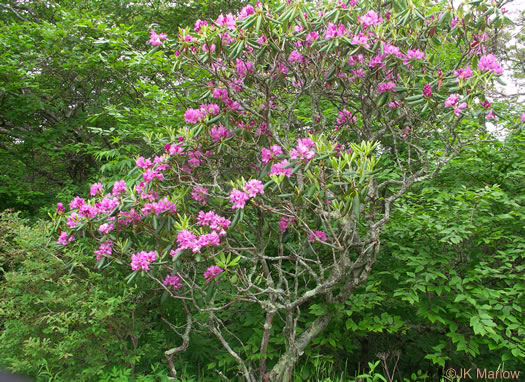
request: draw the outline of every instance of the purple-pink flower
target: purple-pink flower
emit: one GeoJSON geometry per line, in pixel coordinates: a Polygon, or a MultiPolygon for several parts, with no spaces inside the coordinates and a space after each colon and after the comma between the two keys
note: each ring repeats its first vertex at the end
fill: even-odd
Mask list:
{"type": "Polygon", "coordinates": [[[152,28],[150,31],[150,38],[147,42],[153,46],[160,46],[162,45],[162,41],[160,40],[165,40],[167,39],[167,35],[163,33],[157,34],[152,28]]]}
{"type": "Polygon", "coordinates": [[[127,188],[126,184],[124,180],[119,180],[121,181],[117,181],[113,184],[112,195],[114,196],[118,196],[123,193],[126,192],[127,188]]]}
{"type": "Polygon", "coordinates": [[[219,274],[223,272],[223,269],[216,265],[215,265],[208,267],[205,273],[204,274],[205,279],[206,277],[206,281],[205,283],[207,284],[216,278],[219,274]]]}
{"type": "Polygon", "coordinates": [[[232,207],[232,209],[236,209],[243,208],[248,200],[250,199],[249,195],[244,192],[237,189],[233,189],[230,195],[230,201],[235,204],[232,207]]]}
{"type": "Polygon", "coordinates": [[[264,188],[263,183],[259,180],[255,179],[251,179],[253,180],[248,181],[244,188],[244,190],[249,196],[251,198],[255,197],[258,194],[264,194],[264,188]]]}
{"type": "Polygon", "coordinates": [[[377,90],[377,91],[379,94],[390,91],[393,92],[397,91],[395,89],[396,85],[393,81],[389,81],[387,82],[383,82],[379,83],[377,90]]]}
{"type": "Polygon", "coordinates": [[[360,21],[364,26],[369,27],[371,26],[380,24],[383,20],[382,18],[378,16],[376,12],[372,10],[368,11],[365,15],[360,17],[360,21]]]}
{"type": "Polygon", "coordinates": [[[65,209],[64,208],[63,203],[59,203],[61,202],[57,203],[57,208],[56,212],[60,214],[61,214],[65,213],[65,209]]]}
{"type": "Polygon", "coordinates": [[[280,175],[282,174],[290,178],[292,174],[293,170],[292,168],[283,168],[286,167],[290,164],[288,160],[286,159],[273,165],[272,166],[269,174],[270,176],[275,175],[280,175]]]}
{"type": "Polygon", "coordinates": [[[327,237],[325,233],[322,231],[314,231],[308,235],[308,241],[311,243],[315,242],[317,240],[323,241],[327,241],[327,237]]]}
{"type": "Polygon", "coordinates": [[[95,183],[91,185],[90,190],[90,196],[95,197],[99,192],[102,193],[103,193],[103,185],[100,183],[95,183]]]}
{"type": "Polygon", "coordinates": [[[478,69],[482,71],[488,71],[497,74],[503,74],[504,70],[501,65],[497,60],[495,56],[491,54],[489,54],[481,57],[478,64],[478,69]]]}
{"type": "Polygon", "coordinates": [[[450,107],[454,106],[458,102],[459,98],[457,95],[453,94],[447,98],[447,99],[444,104],[445,107],[450,107]]]}
{"type": "Polygon", "coordinates": [[[456,71],[454,71],[454,76],[455,74],[458,78],[457,79],[458,82],[460,79],[465,79],[469,78],[473,76],[473,73],[469,65],[464,68],[461,68],[456,71]]]}
{"type": "Polygon", "coordinates": [[[59,237],[59,238],[57,242],[59,242],[57,243],[65,246],[66,245],[70,242],[74,241],[75,239],[73,235],[69,236],[68,235],[66,232],[62,232],[59,237]]]}
{"type": "Polygon", "coordinates": [[[177,275],[167,275],[164,281],[163,280],[163,285],[168,286],[173,286],[173,289],[176,290],[180,289],[182,286],[181,280],[179,276],[177,275]]]}
{"type": "Polygon", "coordinates": [[[280,232],[284,233],[289,228],[287,227],[295,222],[295,219],[292,217],[293,218],[289,218],[282,216],[284,217],[281,217],[278,225],[279,227],[280,232]]]}
{"type": "Polygon", "coordinates": [[[148,271],[149,269],[149,265],[157,259],[157,255],[154,250],[149,252],[143,251],[133,254],[131,260],[131,267],[134,271],[142,269],[148,271]]]}
{"type": "Polygon", "coordinates": [[[99,249],[94,251],[94,255],[95,253],[97,255],[96,260],[98,261],[105,255],[106,255],[110,256],[112,253],[112,249],[113,241],[108,239],[99,245],[99,249]]]}
{"type": "Polygon", "coordinates": [[[209,194],[209,190],[205,187],[201,186],[194,186],[192,192],[192,199],[196,200],[201,202],[203,206],[207,204],[207,202],[206,198],[209,194]]]}
{"type": "Polygon", "coordinates": [[[428,98],[432,96],[432,86],[429,84],[425,84],[424,87],[423,91],[423,95],[428,98]]]}

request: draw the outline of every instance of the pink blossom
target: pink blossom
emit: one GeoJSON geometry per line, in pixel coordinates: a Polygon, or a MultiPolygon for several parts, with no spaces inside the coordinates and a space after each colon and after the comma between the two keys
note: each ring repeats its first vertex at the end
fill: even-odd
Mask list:
{"type": "Polygon", "coordinates": [[[67,221],[66,223],[69,228],[73,228],[79,224],[81,223],[81,218],[75,211],[68,216],[67,221]]]}
{"type": "Polygon", "coordinates": [[[257,39],[257,43],[261,45],[265,44],[267,41],[267,40],[266,36],[263,35],[261,36],[257,39]]]}
{"type": "Polygon", "coordinates": [[[319,33],[314,31],[307,34],[305,41],[307,45],[311,45],[314,42],[318,40],[319,40],[319,33]]]}
{"type": "Polygon", "coordinates": [[[278,225],[279,227],[280,232],[284,233],[289,228],[287,227],[295,222],[295,219],[292,217],[293,218],[289,218],[282,216],[284,217],[281,217],[278,225]]]}
{"type": "Polygon", "coordinates": [[[229,29],[234,31],[236,27],[236,23],[235,18],[231,13],[225,16],[221,13],[215,22],[215,23],[220,26],[225,26],[229,29]]]}
{"type": "Polygon", "coordinates": [[[238,19],[241,20],[255,13],[255,11],[252,5],[248,5],[244,7],[243,7],[239,13],[238,15],[238,19]]]}
{"type": "Polygon", "coordinates": [[[383,50],[385,55],[391,55],[400,56],[401,52],[399,47],[389,44],[385,44],[383,50]]]}
{"type": "Polygon", "coordinates": [[[460,79],[465,79],[469,78],[473,76],[473,73],[469,65],[464,68],[461,68],[456,71],[454,71],[454,76],[455,74],[458,78],[457,79],[458,82],[460,79]]]}
{"type": "Polygon", "coordinates": [[[96,206],[101,213],[107,213],[113,211],[120,204],[118,200],[118,199],[111,198],[108,194],[101,202],[96,204],[96,206]]]}
{"type": "Polygon", "coordinates": [[[144,159],[141,155],[136,161],[136,166],[143,169],[147,169],[153,167],[153,163],[152,163],[150,158],[144,159]]]}
{"type": "Polygon", "coordinates": [[[204,276],[206,279],[205,283],[207,284],[216,278],[219,274],[223,272],[223,269],[216,265],[214,265],[209,267],[208,267],[205,273],[204,272],[204,276]]]}
{"type": "Polygon", "coordinates": [[[89,219],[95,218],[99,211],[97,207],[86,204],[84,204],[79,208],[80,214],[80,216],[85,217],[89,219]]]}
{"type": "Polygon", "coordinates": [[[103,185],[100,183],[95,183],[91,185],[90,190],[90,196],[94,197],[95,196],[100,192],[101,193],[103,193],[103,185]]]}
{"type": "Polygon", "coordinates": [[[396,84],[392,81],[387,81],[389,82],[383,82],[379,83],[377,90],[377,91],[379,94],[390,91],[392,92],[396,92],[395,91],[396,84]]]}
{"type": "Polygon", "coordinates": [[[160,181],[164,179],[164,175],[158,171],[153,169],[148,169],[142,174],[143,176],[144,182],[149,182],[153,180],[153,179],[157,179],[160,181]]]}
{"type": "Polygon", "coordinates": [[[111,223],[105,223],[101,225],[100,225],[98,229],[99,231],[100,232],[105,235],[109,234],[109,232],[111,232],[115,228],[113,224],[111,223]]]}
{"type": "Polygon", "coordinates": [[[490,110],[486,116],[485,117],[486,120],[493,120],[491,119],[497,120],[497,116],[495,115],[493,110],[490,110]]]}
{"type": "Polygon", "coordinates": [[[71,201],[69,206],[71,210],[79,208],[83,205],[85,204],[85,200],[77,196],[71,201]]]}
{"type": "Polygon", "coordinates": [[[167,275],[164,281],[163,280],[163,285],[168,286],[173,286],[173,289],[176,290],[180,289],[182,286],[181,280],[179,276],[175,275],[167,275]]]}
{"type": "Polygon", "coordinates": [[[259,180],[255,179],[251,179],[253,180],[248,181],[244,188],[244,190],[249,196],[251,198],[255,197],[258,194],[264,194],[264,188],[263,183],[259,180]]]}
{"type": "Polygon", "coordinates": [[[361,45],[366,48],[370,48],[370,44],[368,42],[368,36],[363,33],[359,33],[359,35],[353,37],[352,42],[352,44],[357,45],[361,45]]]}
{"type": "Polygon", "coordinates": [[[242,60],[237,58],[235,67],[238,75],[243,78],[247,76],[245,75],[249,74],[253,73],[254,68],[252,63],[248,61],[246,61],[246,62],[242,60]]]}
{"type": "Polygon", "coordinates": [[[199,33],[202,27],[208,25],[207,21],[204,21],[199,19],[195,22],[194,27],[194,31],[197,33],[199,33]]]}
{"type": "Polygon", "coordinates": [[[201,235],[198,239],[194,244],[192,250],[195,253],[200,252],[201,247],[212,246],[219,246],[220,244],[220,238],[216,231],[212,231],[211,233],[207,234],[201,235]]]}
{"type": "Polygon", "coordinates": [[[369,62],[369,66],[370,68],[374,68],[376,66],[381,66],[384,56],[380,55],[375,55],[377,56],[372,57],[369,62]]]}
{"type": "Polygon", "coordinates": [[[209,193],[209,192],[207,188],[202,186],[194,186],[192,192],[192,199],[196,200],[201,202],[203,206],[207,204],[206,196],[207,197],[209,193]]]}
{"type": "Polygon", "coordinates": [[[95,253],[97,255],[96,260],[99,261],[104,255],[108,255],[108,256],[112,255],[112,249],[113,241],[108,239],[99,245],[99,249],[94,251],[94,255],[95,253]]]}
{"type": "Polygon", "coordinates": [[[212,211],[205,213],[203,211],[199,211],[198,219],[197,223],[201,226],[208,226],[211,230],[219,232],[219,236],[226,236],[226,229],[231,225],[231,221],[225,218],[218,215],[212,211]]]}
{"type": "Polygon", "coordinates": [[[420,60],[424,59],[425,55],[426,54],[422,52],[418,49],[407,50],[406,56],[407,60],[411,60],[412,59],[416,60],[420,60]]]}
{"type": "Polygon", "coordinates": [[[248,194],[239,190],[235,189],[233,189],[230,195],[230,202],[235,203],[232,207],[232,209],[244,208],[244,207],[246,203],[250,198],[248,194]]]}
{"type": "Polygon", "coordinates": [[[213,97],[221,100],[224,102],[226,102],[228,98],[228,94],[226,89],[219,88],[215,88],[212,93],[212,95],[213,97]]]}
{"type": "Polygon", "coordinates": [[[396,108],[402,106],[402,103],[399,101],[394,101],[389,103],[389,108],[391,109],[396,108]]]}
{"type": "Polygon", "coordinates": [[[312,159],[315,155],[315,144],[312,139],[308,138],[298,138],[298,143],[296,147],[290,151],[290,158],[295,159],[307,161],[312,159]]]}
{"type": "Polygon", "coordinates": [[[142,251],[132,255],[131,262],[131,267],[134,271],[142,269],[148,271],[149,269],[149,265],[157,259],[157,254],[153,251],[148,252],[144,251],[142,251]]]}
{"type": "Polygon", "coordinates": [[[184,115],[185,116],[185,120],[188,124],[189,123],[195,124],[201,122],[205,115],[206,114],[200,111],[202,110],[189,108],[190,109],[187,109],[184,115]]]}
{"type": "Polygon", "coordinates": [[[308,235],[308,241],[311,243],[315,242],[317,240],[323,241],[327,241],[327,237],[325,233],[322,231],[314,231],[308,235]]]}
{"type": "Polygon", "coordinates": [[[217,125],[219,126],[215,126],[210,129],[210,135],[212,138],[214,142],[220,141],[223,138],[227,138],[233,135],[230,131],[221,124],[217,125]]]}
{"type": "Polygon", "coordinates": [[[296,50],[295,50],[290,53],[288,60],[291,63],[296,63],[294,62],[301,63],[302,63],[304,58],[304,56],[296,50]]]}
{"type": "Polygon", "coordinates": [[[336,124],[341,125],[347,123],[355,123],[357,120],[353,113],[349,111],[346,108],[339,112],[338,113],[339,118],[336,119],[336,124]]]}
{"type": "Polygon", "coordinates": [[[488,100],[486,100],[482,102],[481,101],[480,105],[485,108],[487,109],[490,108],[491,104],[488,100]]]}
{"type": "Polygon", "coordinates": [[[453,94],[447,98],[447,99],[444,104],[445,107],[450,107],[454,106],[458,102],[459,98],[457,95],[453,94]]]}
{"type": "Polygon", "coordinates": [[[454,28],[458,22],[459,21],[458,17],[454,16],[451,21],[450,24],[451,28],[454,28]]]}
{"type": "Polygon", "coordinates": [[[63,203],[59,203],[61,202],[57,203],[57,208],[56,212],[59,214],[61,214],[65,213],[65,209],[64,208],[63,203]]]}
{"type": "Polygon", "coordinates": [[[72,235],[68,237],[68,235],[66,232],[62,232],[60,235],[58,240],[57,243],[65,246],[66,245],[70,242],[74,241],[75,239],[73,235],[72,235]]]}
{"type": "Polygon", "coordinates": [[[424,86],[423,93],[424,97],[426,97],[428,98],[432,96],[432,86],[429,84],[425,84],[424,86]]]}
{"type": "Polygon", "coordinates": [[[334,24],[330,23],[329,24],[326,30],[324,38],[325,40],[329,40],[333,38],[346,36],[345,35],[349,32],[343,24],[341,24],[338,26],[334,24]]]}
{"type": "Polygon", "coordinates": [[[114,196],[118,196],[123,193],[126,192],[127,188],[126,184],[124,180],[119,180],[121,181],[117,181],[113,184],[112,195],[114,196]]]}
{"type": "Polygon", "coordinates": [[[165,40],[167,39],[167,35],[163,33],[157,34],[152,28],[150,31],[150,38],[147,42],[153,46],[160,46],[162,45],[162,41],[160,40],[165,40]]]}
{"type": "Polygon", "coordinates": [[[462,111],[467,108],[467,103],[465,102],[463,102],[456,106],[454,110],[455,115],[459,117],[462,111]]]}
{"type": "Polygon", "coordinates": [[[504,70],[494,55],[490,54],[481,57],[478,64],[478,69],[482,71],[488,71],[497,74],[503,74],[504,70]]]}
{"type": "Polygon", "coordinates": [[[360,17],[360,21],[364,26],[369,27],[371,26],[380,24],[383,20],[382,18],[378,16],[376,12],[372,10],[368,11],[365,15],[360,17]]]}
{"type": "Polygon", "coordinates": [[[286,159],[282,161],[273,165],[272,166],[269,174],[270,176],[275,175],[279,175],[283,174],[289,178],[291,177],[293,170],[292,168],[283,168],[288,166],[290,162],[286,159]]]}
{"type": "Polygon", "coordinates": [[[523,112],[520,119],[520,122],[525,122],[525,112],[523,112]]]}
{"type": "Polygon", "coordinates": [[[168,153],[170,155],[178,155],[182,153],[183,149],[184,148],[180,145],[168,144],[165,147],[165,149],[168,153]]]}

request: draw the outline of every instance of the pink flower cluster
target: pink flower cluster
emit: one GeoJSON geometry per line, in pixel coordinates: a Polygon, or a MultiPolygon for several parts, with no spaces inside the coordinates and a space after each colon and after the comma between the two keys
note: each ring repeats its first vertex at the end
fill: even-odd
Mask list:
{"type": "Polygon", "coordinates": [[[218,215],[214,212],[210,211],[206,213],[202,211],[199,211],[198,219],[197,224],[201,226],[207,226],[212,230],[217,232],[222,237],[226,235],[226,229],[231,225],[231,221],[225,218],[218,215]]]}
{"type": "Polygon", "coordinates": [[[390,91],[393,92],[397,91],[395,89],[396,85],[393,81],[389,81],[387,82],[383,82],[379,83],[377,90],[377,91],[379,94],[390,91]]]}
{"type": "Polygon", "coordinates": [[[447,99],[444,103],[445,107],[454,107],[454,112],[456,116],[460,116],[462,111],[467,108],[467,104],[466,102],[458,103],[459,99],[458,95],[452,94],[447,99]]]}
{"type": "Polygon", "coordinates": [[[201,186],[194,186],[192,192],[192,199],[201,202],[203,206],[207,204],[207,202],[206,198],[209,194],[209,190],[205,187],[201,186]]]}
{"type": "Polygon", "coordinates": [[[180,289],[182,287],[182,283],[180,277],[177,275],[167,275],[164,281],[163,280],[163,285],[168,286],[173,286],[173,289],[176,290],[180,289]]]}
{"type": "Polygon", "coordinates": [[[156,261],[158,255],[153,251],[148,252],[142,251],[135,254],[131,256],[131,267],[134,271],[142,269],[148,271],[149,267],[152,262],[156,261]]]}
{"type": "Polygon", "coordinates": [[[429,98],[432,96],[432,86],[429,84],[425,84],[424,87],[423,92],[423,96],[429,98]]]}
{"type": "Polygon", "coordinates": [[[461,68],[456,71],[454,71],[454,76],[455,74],[458,78],[457,79],[458,83],[460,81],[458,80],[470,78],[473,76],[473,73],[469,65],[464,68],[461,68]]]}
{"type": "Polygon", "coordinates": [[[338,37],[342,37],[344,36],[349,32],[343,24],[337,25],[330,23],[329,23],[325,33],[324,40],[329,40],[338,37]]]}
{"type": "Polygon", "coordinates": [[[196,109],[190,108],[186,110],[184,115],[186,122],[194,124],[202,122],[208,115],[217,115],[220,111],[219,105],[214,104],[204,104],[200,106],[200,109],[196,109]]]}
{"type": "Polygon", "coordinates": [[[261,159],[264,164],[268,163],[272,160],[278,155],[282,155],[284,153],[279,145],[273,145],[269,148],[271,149],[263,148],[262,149],[262,154],[261,159]]]}
{"type": "Polygon", "coordinates": [[[295,159],[304,161],[308,161],[312,159],[315,155],[315,144],[311,138],[299,138],[297,141],[297,146],[290,151],[290,158],[295,160],[295,159]]]}
{"type": "Polygon", "coordinates": [[[216,231],[210,232],[212,233],[200,235],[198,238],[195,234],[185,229],[178,233],[177,238],[178,248],[175,250],[171,250],[170,253],[173,257],[174,256],[183,250],[187,249],[191,249],[193,253],[199,253],[202,248],[208,246],[220,246],[220,238],[216,231]]]}
{"type": "Polygon", "coordinates": [[[353,115],[354,114],[346,109],[346,108],[342,110],[344,111],[339,111],[338,114],[339,118],[336,119],[336,124],[341,125],[347,123],[355,123],[357,118],[353,115]]]}
{"type": "Polygon", "coordinates": [[[488,71],[497,74],[503,74],[504,70],[501,65],[497,60],[495,56],[491,54],[489,54],[481,57],[478,64],[478,69],[482,71],[488,71]]]}
{"type": "Polygon", "coordinates": [[[293,218],[283,217],[285,216],[281,217],[278,225],[280,232],[283,233],[287,230],[289,225],[293,224],[295,222],[295,218],[291,217],[293,218]]]}
{"type": "Polygon", "coordinates": [[[371,10],[370,11],[365,14],[365,15],[360,17],[360,23],[366,27],[370,27],[371,26],[380,24],[383,20],[383,18],[379,17],[375,11],[371,10]]]}
{"type": "Polygon", "coordinates": [[[323,241],[327,241],[327,237],[325,233],[322,231],[314,231],[311,233],[309,233],[308,237],[308,241],[311,243],[315,242],[316,240],[323,241]]]}
{"type": "Polygon", "coordinates": [[[153,212],[154,212],[157,217],[161,213],[166,211],[170,214],[175,214],[177,211],[175,203],[169,201],[168,197],[163,197],[160,201],[152,203],[146,203],[142,209],[141,212],[143,216],[147,216],[153,212]]]}
{"type": "Polygon", "coordinates": [[[208,267],[205,273],[204,274],[205,279],[206,279],[205,283],[207,284],[216,278],[219,274],[223,272],[223,269],[216,265],[214,265],[209,267],[208,267]]]}
{"type": "Polygon", "coordinates": [[[224,138],[227,138],[233,136],[233,133],[221,124],[217,125],[219,126],[215,126],[210,129],[210,133],[209,133],[211,137],[214,142],[217,142],[224,138]]]}
{"type": "Polygon", "coordinates": [[[234,16],[230,13],[225,16],[222,14],[220,14],[215,22],[218,26],[225,26],[229,29],[231,30],[235,30],[236,28],[236,21],[234,16]]]}
{"type": "Polygon", "coordinates": [[[74,241],[75,239],[73,235],[69,236],[68,235],[66,232],[62,232],[59,237],[59,238],[57,242],[59,242],[57,243],[65,246],[66,245],[70,242],[74,241]]]}
{"type": "Polygon", "coordinates": [[[160,46],[162,45],[162,41],[160,40],[165,40],[167,39],[167,35],[163,33],[157,34],[152,28],[150,31],[150,38],[147,42],[153,46],[160,46]]]}
{"type": "Polygon", "coordinates": [[[105,255],[106,255],[110,256],[112,253],[112,249],[113,241],[109,239],[99,244],[99,249],[94,251],[94,255],[95,253],[97,255],[96,260],[98,261],[105,255]]]}
{"type": "Polygon", "coordinates": [[[272,166],[269,173],[270,176],[275,175],[284,175],[289,178],[290,178],[293,172],[293,170],[291,167],[287,167],[290,165],[289,160],[285,159],[282,161],[272,165],[272,166]]]}
{"type": "Polygon", "coordinates": [[[103,185],[100,183],[95,183],[91,185],[90,190],[90,196],[95,197],[99,192],[102,194],[104,192],[103,185]]]}
{"type": "Polygon", "coordinates": [[[230,202],[234,203],[231,209],[242,209],[250,198],[254,198],[258,194],[264,194],[264,187],[261,181],[256,179],[251,179],[253,180],[248,181],[244,187],[244,192],[234,188],[230,195],[230,202]]]}

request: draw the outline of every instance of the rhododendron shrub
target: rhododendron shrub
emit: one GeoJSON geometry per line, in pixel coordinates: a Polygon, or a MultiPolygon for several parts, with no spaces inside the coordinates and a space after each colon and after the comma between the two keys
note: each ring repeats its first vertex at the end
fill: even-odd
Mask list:
{"type": "Polygon", "coordinates": [[[176,375],[173,355],[187,348],[191,331],[196,325],[207,327],[237,363],[239,373],[245,381],[289,381],[293,367],[313,339],[327,327],[334,315],[333,309],[316,316],[301,314],[301,309],[314,300],[333,305],[342,303],[367,280],[379,253],[382,230],[396,201],[415,183],[433,177],[465,144],[474,144],[492,110],[486,108],[485,92],[504,69],[485,48],[490,39],[490,15],[494,13],[493,5],[482,3],[453,11],[446,3],[414,7],[398,1],[377,7],[375,1],[311,3],[299,1],[283,4],[273,9],[261,3],[247,6],[236,15],[228,14],[181,29],[177,37],[152,31],[149,44],[165,51],[165,58],[173,67],[174,82],[190,96],[180,106],[185,127],[167,135],[155,158],[137,158],[137,167],[127,182],[117,180],[110,192],[97,183],[91,187],[91,200],[74,199],[67,214],[59,211],[69,230],[58,239],[61,246],[84,234],[101,243],[94,256],[103,266],[121,264],[130,268],[130,277],[145,276],[179,302],[188,317],[180,346],[165,352],[172,374],[176,375]],[[239,337],[231,336],[220,313],[241,306],[254,305],[264,313],[264,326],[259,336],[258,354],[254,357],[239,337]],[[272,336],[284,335],[285,344],[278,359],[268,353],[272,336]],[[272,325],[283,328],[282,333],[272,330],[272,325]]]}

